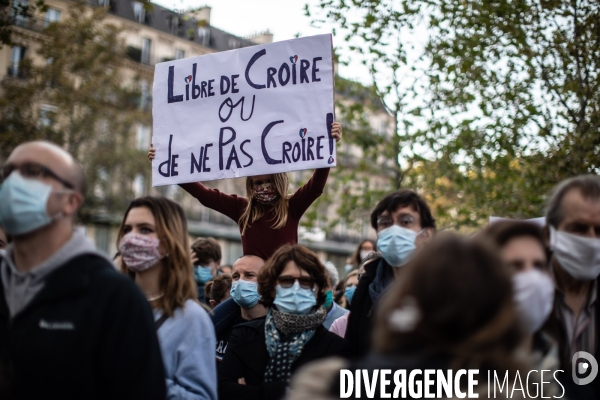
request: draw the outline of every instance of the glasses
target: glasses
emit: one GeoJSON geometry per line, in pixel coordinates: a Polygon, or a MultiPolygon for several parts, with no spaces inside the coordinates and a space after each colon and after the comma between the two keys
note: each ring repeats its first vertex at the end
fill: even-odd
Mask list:
{"type": "Polygon", "coordinates": [[[66,187],[70,189],[74,189],[74,185],[59,177],[58,175],[48,168],[40,164],[34,163],[26,163],[19,166],[9,164],[4,166],[0,172],[1,183],[9,177],[12,172],[17,171],[25,178],[36,179],[43,177],[50,177],[61,183],[66,187]]]}
{"type": "Polygon", "coordinates": [[[303,276],[298,278],[291,276],[280,276],[277,280],[279,285],[283,288],[289,288],[293,286],[296,280],[298,281],[301,287],[305,289],[312,289],[314,286],[314,281],[311,277],[303,276]]]}
{"type": "Polygon", "coordinates": [[[377,224],[378,230],[382,230],[390,227],[395,224],[401,227],[406,227],[411,225],[415,222],[415,218],[409,214],[402,214],[398,216],[395,222],[391,217],[387,216],[380,216],[377,220],[377,224]]]}

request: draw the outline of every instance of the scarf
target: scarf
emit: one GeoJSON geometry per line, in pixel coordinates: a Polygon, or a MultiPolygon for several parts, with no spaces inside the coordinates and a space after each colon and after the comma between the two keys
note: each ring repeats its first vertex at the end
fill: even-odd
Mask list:
{"type": "Polygon", "coordinates": [[[265,373],[265,382],[274,381],[278,381],[288,383],[291,375],[291,365],[300,355],[305,345],[313,336],[317,328],[322,324],[326,317],[327,313],[326,309],[321,306],[315,312],[305,315],[300,315],[285,313],[271,308],[266,317],[265,328],[265,332],[266,344],[270,357],[265,373]],[[283,339],[281,335],[286,335],[283,339]]]}
{"type": "Polygon", "coordinates": [[[369,293],[374,306],[376,305],[378,301],[382,294],[389,285],[394,279],[394,276],[392,268],[382,257],[377,266],[376,275],[374,279],[369,286],[369,293]]]}

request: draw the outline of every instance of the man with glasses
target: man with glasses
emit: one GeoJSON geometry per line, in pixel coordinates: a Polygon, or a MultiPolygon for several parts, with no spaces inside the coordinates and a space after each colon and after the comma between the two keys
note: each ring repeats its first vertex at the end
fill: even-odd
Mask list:
{"type": "Polygon", "coordinates": [[[371,215],[371,224],[377,233],[377,248],[383,258],[370,261],[363,265],[364,271],[360,277],[350,308],[350,314],[345,339],[350,341],[354,358],[365,355],[369,349],[371,321],[374,308],[390,283],[399,277],[403,271],[402,267],[407,263],[416,251],[432,238],[435,232],[435,221],[432,216],[430,209],[424,199],[412,190],[401,190],[388,195],[378,203],[371,215]]]}
{"type": "Polygon", "coordinates": [[[83,202],[86,186],[84,171],[66,151],[52,144],[44,142],[29,142],[16,147],[1,170],[0,203],[0,227],[14,238],[5,256],[0,258],[0,378],[18,398],[63,398],[160,399],[165,397],[164,372],[151,310],[142,294],[131,280],[116,272],[110,261],[99,253],[83,233],[73,230],[77,213],[83,202]]]}

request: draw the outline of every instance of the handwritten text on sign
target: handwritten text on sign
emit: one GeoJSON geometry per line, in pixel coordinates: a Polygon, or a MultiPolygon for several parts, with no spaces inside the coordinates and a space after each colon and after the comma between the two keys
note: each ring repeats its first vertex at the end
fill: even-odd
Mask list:
{"type": "Polygon", "coordinates": [[[332,166],[336,165],[335,144],[330,132],[333,119],[333,83],[331,35],[319,35],[157,64],[155,70],[153,94],[154,145],[157,150],[153,165],[153,186],[275,173],[332,166]]]}

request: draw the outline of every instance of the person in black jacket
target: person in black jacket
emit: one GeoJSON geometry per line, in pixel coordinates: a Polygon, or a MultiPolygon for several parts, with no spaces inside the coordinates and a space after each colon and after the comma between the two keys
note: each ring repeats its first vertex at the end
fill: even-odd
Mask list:
{"type": "Polygon", "coordinates": [[[414,254],[416,249],[420,248],[432,238],[435,233],[435,221],[425,200],[414,191],[405,189],[390,194],[380,201],[371,214],[371,224],[378,234],[377,249],[383,258],[366,263],[363,267],[364,271],[360,278],[352,300],[345,339],[349,341],[351,345],[353,357],[360,357],[365,355],[369,349],[370,331],[372,324],[372,312],[378,301],[389,285],[402,274],[403,267],[414,254]]]}
{"type": "Polygon", "coordinates": [[[163,365],[151,310],[142,294],[132,281],[118,273],[110,260],[100,254],[82,232],[74,230],[74,220],[85,194],[85,177],[82,168],[61,148],[46,142],[31,142],[18,147],[12,152],[2,170],[0,193],[0,226],[14,238],[5,257],[0,257],[0,367],[4,398],[35,399],[164,399],[166,394],[163,365]]]}
{"type": "Polygon", "coordinates": [[[219,368],[219,392],[221,398],[234,399],[278,399],[284,396],[292,373],[298,368],[309,361],[333,355],[347,356],[349,348],[345,340],[326,330],[322,325],[327,313],[323,306],[325,299],[324,289],[327,285],[325,268],[314,253],[299,245],[286,245],[279,249],[265,265],[260,272],[258,280],[261,303],[271,308],[265,319],[259,319],[238,325],[234,328],[224,357],[219,368]]]}

